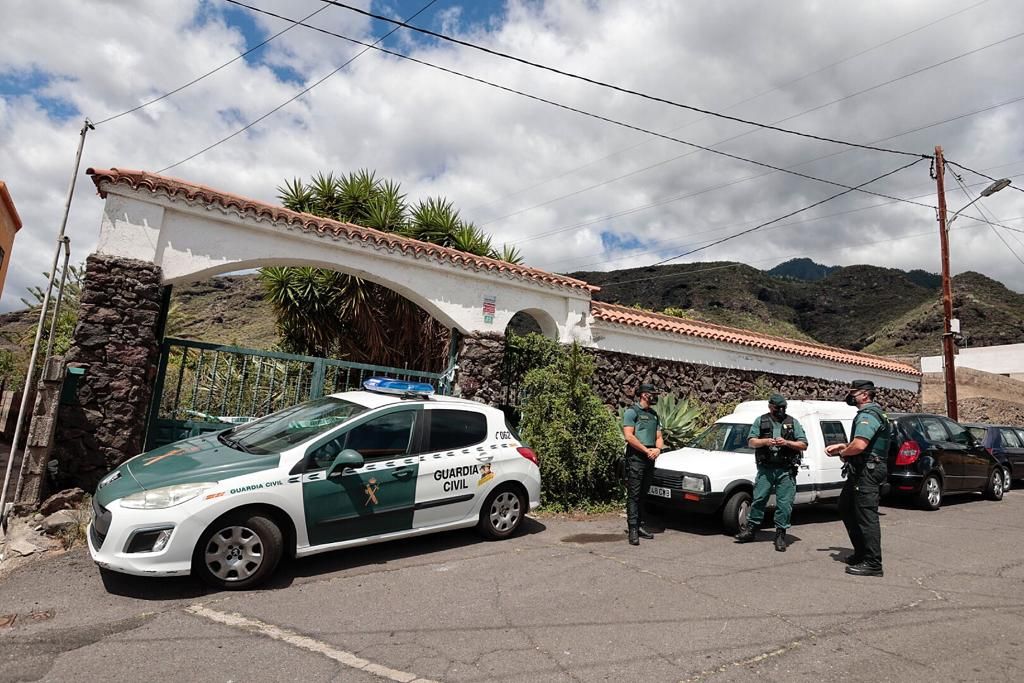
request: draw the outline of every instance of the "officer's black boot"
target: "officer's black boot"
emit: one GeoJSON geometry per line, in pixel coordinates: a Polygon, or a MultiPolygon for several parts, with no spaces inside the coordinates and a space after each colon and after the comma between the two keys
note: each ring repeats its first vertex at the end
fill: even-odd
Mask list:
{"type": "Polygon", "coordinates": [[[738,542],[743,543],[753,541],[755,537],[755,531],[749,523],[744,523],[740,528],[739,532],[735,537],[738,542]]]}
{"type": "Polygon", "coordinates": [[[629,543],[632,545],[639,545],[639,539],[638,528],[634,526],[630,526],[628,532],[629,543]]]}
{"type": "Polygon", "coordinates": [[[785,529],[777,528],[774,542],[774,546],[776,551],[785,552],[787,548],[786,535],[785,529]]]}
{"type": "Polygon", "coordinates": [[[642,523],[637,527],[637,532],[639,537],[646,540],[650,540],[654,538],[653,534],[651,534],[645,527],[642,523]]]}

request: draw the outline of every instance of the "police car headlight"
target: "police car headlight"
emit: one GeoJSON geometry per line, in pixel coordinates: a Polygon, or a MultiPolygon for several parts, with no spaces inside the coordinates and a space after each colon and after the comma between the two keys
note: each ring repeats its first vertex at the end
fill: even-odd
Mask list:
{"type": "Polygon", "coordinates": [[[143,491],[126,496],[120,500],[120,507],[134,509],[159,509],[172,507],[188,501],[196,497],[205,491],[216,486],[218,482],[204,482],[198,483],[180,484],[143,491]]]}
{"type": "Polygon", "coordinates": [[[682,485],[683,490],[698,492],[705,492],[705,481],[702,477],[690,476],[683,476],[682,485]]]}

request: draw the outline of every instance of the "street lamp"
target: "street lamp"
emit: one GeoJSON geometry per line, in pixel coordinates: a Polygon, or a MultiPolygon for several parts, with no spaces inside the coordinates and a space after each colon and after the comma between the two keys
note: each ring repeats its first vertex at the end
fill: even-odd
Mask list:
{"type": "Polygon", "coordinates": [[[979,196],[960,209],[947,221],[945,197],[943,182],[943,166],[944,162],[941,146],[936,146],[936,178],[939,197],[939,213],[942,277],[942,291],[944,325],[943,342],[943,367],[947,416],[953,420],[958,420],[957,394],[954,358],[954,334],[952,328],[952,298],[949,261],[948,234],[949,226],[963,211],[984,197],[988,197],[1010,185],[1011,181],[1005,178],[995,181],[983,190],[979,196]]]}

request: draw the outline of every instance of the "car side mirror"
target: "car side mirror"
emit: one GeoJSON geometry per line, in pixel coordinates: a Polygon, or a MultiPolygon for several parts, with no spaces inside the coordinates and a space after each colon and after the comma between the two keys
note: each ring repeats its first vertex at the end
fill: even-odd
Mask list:
{"type": "Polygon", "coordinates": [[[362,467],[365,461],[363,457],[358,451],[351,449],[344,449],[335,458],[329,467],[326,476],[328,478],[338,475],[346,468],[355,468],[362,467]]]}

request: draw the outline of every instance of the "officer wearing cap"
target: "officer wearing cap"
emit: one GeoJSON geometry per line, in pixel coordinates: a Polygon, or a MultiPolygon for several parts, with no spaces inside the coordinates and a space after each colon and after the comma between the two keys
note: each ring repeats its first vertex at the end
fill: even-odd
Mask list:
{"type": "Polygon", "coordinates": [[[657,403],[658,393],[653,385],[644,383],[637,388],[637,402],[625,411],[623,419],[623,431],[626,442],[625,464],[627,485],[627,511],[628,537],[630,545],[638,545],[640,538],[653,539],[653,535],[647,531],[643,524],[641,499],[643,495],[650,487],[655,461],[664,448],[663,436],[659,418],[652,406],[657,403]]]}
{"type": "Polygon", "coordinates": [[[752,424],[748,434],[748,446],[754,449],[757,468],[754,490],[754,498],[745,522],[736,536],[737,542],[744,543],[754,540],[755,530],[763,520],[766,505],[772,493],[776,495],[775,525],[776,531],[774,546],[777,551],[784,552],[787,546],[785,536],[790,525],[791,513],[796,491],[796,478],[802,453],[807,447],[807,438],[801,424],[794,418],[786,414],[787,401],[781,394],[774,394],[769,400],[769,411],[752,424]]]}
{"type": "Polygon", "coordinates": [[[827,455],[840,457],[844,460],[848,474],[839,500],[839,509],[853,547],[853,553],[847,560],[846,574],[883,577],[878,508],[881,486],[887,479],[887,457],[890,439],[888,418],[878,404],[874,402],[876,392],[873,382],[866,380],[854,380],[846,397],[846,403],[859,409],[854,419],[851,443],[828,446],[827,455]]]}

